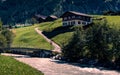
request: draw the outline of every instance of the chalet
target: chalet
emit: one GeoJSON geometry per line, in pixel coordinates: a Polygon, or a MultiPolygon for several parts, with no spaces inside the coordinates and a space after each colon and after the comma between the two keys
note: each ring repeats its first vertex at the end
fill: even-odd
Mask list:
{"type": "Polygon", "coordinates": [[[38,14],[39,15],[34,15],[33,19],[34,17],[39,23],[44,22],[45,22],[46,16],[45,16],[38,14]]]}
{"type": "Polygon", "coordinates": [[[53,21],[57,19],[57,17],[53,15],[51,15],[46,18],[47,23],[49,21],[53,21]]]}
{"type": "Polygon", "coordinates": [[[81,13],[72,11],[67,11],[69,12],[65,12],[61,17],[63,22],[63,26],[67,26],[76,25],[87,25],[91,23],[92,23],[92,17],[86,14],[81,13]]]}

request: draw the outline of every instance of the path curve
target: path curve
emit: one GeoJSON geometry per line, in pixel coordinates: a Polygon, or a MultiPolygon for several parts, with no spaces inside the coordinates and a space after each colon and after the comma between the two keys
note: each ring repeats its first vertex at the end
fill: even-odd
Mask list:
{"type": "Polygon", "coordinates": [[[100,70],[96,68],[88,68],[86,67],[84,68],[77,66],[72,65],[64,62],[51,59],[47,58],[27,58],[27,57],[23,55],[24,56],[20,58],[18,57],[22,55],[8,54],[2,54],[7,56],[11,56],[15,57],[15,59],[19,61],[27,64],[37,69],[38,70],[42,71],[44,74],[45,75],[120,75],[120,73],[115,71],[100,70]]]}
{"type": "Polygon", "coordinates": [[[35,31],[42,36],[47,40],[47,42],[51,43],[52,46],[54,46],[54,50],[52,51],[56,52],[61,53],[61,47],[53,41],[45,36],[42,32],[43,31],[41,31],[37,28],[35,28],[35,31]]]}

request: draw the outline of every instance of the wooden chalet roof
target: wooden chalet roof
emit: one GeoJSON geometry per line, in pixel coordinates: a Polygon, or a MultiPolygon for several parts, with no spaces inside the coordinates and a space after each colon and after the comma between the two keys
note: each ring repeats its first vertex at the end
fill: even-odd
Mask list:
{"type": "Polygon", "coordinates": [[[35,17],[39,18],[46,19],[46,16],[40,15],[41,14],[36,14],[35,17]]]}
{"type": "Polygon", "coordinates": [[[78,15],[82,16],[91,17],[90,15],[78,12],[72,11],[68,11],[64,13],[61,17],[63,17],[67,14],[69,14],[67,13],[77,15],[80,16],[78,15]]]}
{"type": "Polygon", "coordinates": [[[51,16],[47,16],[55,19],[59,18],[58,17],[53,15],[49,15],[51,16]]]}

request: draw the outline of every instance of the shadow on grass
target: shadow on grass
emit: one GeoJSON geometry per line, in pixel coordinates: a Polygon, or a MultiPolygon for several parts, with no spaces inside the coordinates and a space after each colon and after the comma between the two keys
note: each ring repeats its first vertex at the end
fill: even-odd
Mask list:
{"type": "Polygon", "coordinates": [[[63,33],[75,31],[74,30],[72,27],[73,26],[69,26],[63,27],[62,26],[57,28],[56,28],[51,31],[46,32],[48,31],[43,31],[43,34],[49,38],[51,38],[55,36],[63,33]]]}
{"type": "MultiPolygon", "coordinates": [[[[74,26],[64,26],[66,27],[61,26],[57,28],[56,28],[51,31],[50,32],[51,28],[49,31],[43,31],[42,33],[49,38],[52,38],[56,36],[57,35],[68,32],[72,32],[76,30],[75,29],[74,26]]],[[[85,26],[83,26],[83,29],[87,29],[89,27],[93,25],[93,23],[85,26]]]]}

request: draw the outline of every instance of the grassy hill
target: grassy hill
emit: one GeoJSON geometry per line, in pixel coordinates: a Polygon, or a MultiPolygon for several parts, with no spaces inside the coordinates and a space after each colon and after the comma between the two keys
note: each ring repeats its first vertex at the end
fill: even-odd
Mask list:
{"type": "MultiPolygon", "coordinates": [[[[12,47],[23,47],[34,48],[38,48],[50,50],[51,49],[51,45],[41,36],[37,34],[34,30],[35,27],[37,27],[41,30],[47,33],[46,35],[51,39],[57,43],[61,46],[64,44],[67,44],[69,40],[72,36],[73,32],[74,31],[70,29],[73,27],[66,28],[62,28],[62,20],[60,19],[57,20],[52,22],[46,22],[34,25],[34,26],[25,27],[16,29],[13,29],[14,34],[15,32],[16,38],[15,36],[14,40],[12,44],[12,47]]],[[[108,22],[111,26],[111,27],[116,28],[118,28],[119,30],[120,26],[120,16],[97,16],[100,17],[106,17],[106,18],[108,22]]]]}
{"type": "Polygon", "coordinates": [[[39,71],[38,71],[35,69],[27,65],[17,61],[11,57],[1,56],[0,54],[0,75],[44,75],[39,71]]]}
{"type": "MultiPolygon", "coordinates": [[[[63,43],[66,44],[67,42],[72,36],[73,33],[72,31],[66,31],[64,32],[64,30],[59,27],[62,27],[62,20],[61,19],[59,19],[53,22],[45,22],[45,23],[38,24],[40,30],[45,31],[45,32],[48,32],[48,35],[47,36],[48,36],[48,38],[52,39],[55,42],[61,46],[62,46],[63,43]],[[57,28],[60,28],[58,31],[57,28]],[[51,36],[49,37],[49,36],[51,36]],[[56,29],[56,30],[55,29],[56,29]],[[62,31],[63,31],[63,32],[62,31]],[[58,32],[58,33],[57,32],[58,32]],[[56,34],[57,33],[57,34],[56,34]],[[53,35],[53,36],[52,36],[53,35]]],[[[65,30],[67,30],[65,29],[65,30]]],[[[68,29],[69,30],[69,29],[68,29]]]]}
{"type": "Polygon", "coordinates": [[[51,45],[41,36],[33,29],[37,26],[28,26],[30,27],[26,27],[14,29],[12,30],[15,35],[15,37],[12,44],[12,47],[18,47],[33,48],[37,48],[49,50],[51,49],[51,45]]]}
{"type": "MultiPolygon", "coordinates": [[[[48,32],[47,36],[49,37],[57,43],[61,46],[64,44],[67,44],[70,38],[72,37],[73,31],[68,31],[61,33],[58,32],[60,32],[65,30],[67,29],[63,29],[61,28],[61,30],[56,30],[56,29],[61,27],[62,26],[62,20],[60,19],[58,20],[57,20],[53,22],[47,22],[39,24],[39,29],[43,31],[48,32]],[[52,36],[49,35],[51,35],[53,34],[55,35],[52,36]],[[59,34],[56,34],[56,36],[55,33],[57,33],[59,34]]],[[[108,22],[111,26],[113,28],[118,28],[119,30],[120,26],[120,16],[96,16],[99,17],[106,17],[106,18],[108,22]]],[[[70,29],[69,27],[68,29],[70,29]]]]}
{"type": "Polygon", "coordinates": [[[109,24],[113,26],[113,24],[115,28],[116,26],[119,30],[120,28],[120,16],[104,16],[106,17],[109,24]]]}

